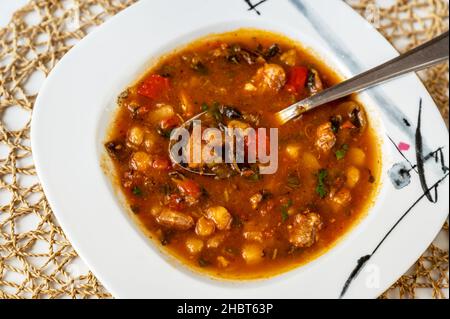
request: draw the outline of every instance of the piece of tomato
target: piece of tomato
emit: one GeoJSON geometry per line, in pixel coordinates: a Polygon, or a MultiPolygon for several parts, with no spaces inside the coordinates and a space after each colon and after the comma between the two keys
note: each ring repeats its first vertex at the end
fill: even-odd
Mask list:
{"type": "Polygon", "coordinates": [[[144,96],[152,99],[156,99],[169,90],[170,86],[169,79],[156,74],[152,74],[143,80],[140,84],[137,90],[137,93],[144,96]]]}
{"type": "Polygon", "coordinates": [[[305,87],[307,80],[309,71],[308,68],[300,66],[296,66],[291,69],[286,86],[285,86],[288,92],[293,93],[300,93],[305,87]]]}
{"type": "Polygon", "coordinates": [[[176,181],[178,189],[184,194],[191,196],[196,199],[200,198],[200,197],[202,193],[200,186],[194,181],[189,179],[185,179],[185,180],[176,181]]]}
{"type": "Polygon", "coordinates": [[[183,210],[186,206],[185,200],[184,199],[181,195],[177,194],[171,194],[168,199],[168,204],[169,208],[176,210],[183,210]]]}
{"type": "Polygon", "coordinates": [[[160,124],[161,129],[165,130],[167,129],[174,128],[180,125],[181,124],[181,120],[178,116],[174,115],[174,116],[167,118],[161,121],[160,124]]]}
{"type": "Polygon", "coordinates": [[[157,158],[153,161],[152,166],[153,168],[159,170],[169,170],[172,166],[171,161],[167,159],[163,158],[157,158]]]}
{"type": "Polygon", "coordinates": [[[357,127],[349,120],[348,120],[343,124],[342,124],[341,128],[344,129],[354,129],[357,127]]]}

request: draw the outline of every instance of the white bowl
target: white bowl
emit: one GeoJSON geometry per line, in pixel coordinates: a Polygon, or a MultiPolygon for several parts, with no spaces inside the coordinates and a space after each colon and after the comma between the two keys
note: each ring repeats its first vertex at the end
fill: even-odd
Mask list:
{"type": "Polygon", "coordinates": [[[227,282],[215,280],[194,273],[159,251],[130,218],[100,166],[106,129],[116,107],[116,97],[127,85],[138,77],[155,58],[204,35],[247,27],[259,28],[284,34],[309,48],[344,76],[349,77],[398,55],[382,36],[342,1],[282,0],[264,2],[252,11],[245,0],[212,1],[190,0],[142,1],[120,13],[78,43],[54,68],[42,88],[35,104],[32,121],[32,147],[37,171],[49,202],[61,226],[79,254],[114,297],[169,298],[338,298],[361,256],[371,256],[350,282],[344,297],[375,298],[396,281],[419,257],[438,233],[448,214],[449,208],[447,172],[433,159],[427,159],[423,170],[412,169],[410,185],[396,190],[387,172],[397,163],[410,168],[416,161],[419,102],[423,105],[421,129],[425,154],[444,148],[438,155],[448,167],[448,132],[432,99],[416,75],[411,74],[360,95],[382,142],[382,180],[379,195],[366,217],[330,251],[306,265],[271,279],[248,282],[227,282]],[[431,202],[425,195],[418,173],[423,173],[434,200],[436,188],[439,201],[431,202]],[[395,146],[402,141],[412,146],[409,151],[400,152],[395,146]]]}

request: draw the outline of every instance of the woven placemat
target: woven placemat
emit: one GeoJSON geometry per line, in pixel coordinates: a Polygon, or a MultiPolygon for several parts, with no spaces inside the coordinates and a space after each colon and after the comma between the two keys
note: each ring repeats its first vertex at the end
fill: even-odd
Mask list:
{"type": "MultiPolygon", "coordinates": [[[[32,161],[29,137],[30,131],[30,116],[38,89],[29,85],[30,79],[44,79],[56,63],[71,47],[91,30],[135,1],[133,0],[32,0],[23,8],[15,13],[7,27],[0,30],[0,298],[105,298],[110,296],[91,272],[74,275],[70,268],[79,258],[56,221],[42,191],[32,161]],[[4,121],[5,117],[16,114],[29,119],[20,127],[13,127],[4,121]]],[[[377,27],[399,50],[404,51],[448,29],[448,3],[444,0],[398,0],[388,7],[379,7],[375,1],[345,0],[377,27]]],[[[407,275],[401,278],[383,297],[415,298],[417,288],[431,288],[435,298],[443,298],[442,288],[448,288],[448,251],[432,245],[407,275]]],[[[448,124],[448,63],[421,73],[421,77],[436,101],[448,124]]],[[[447,235],[449,226],[444,226],[447,235]]]]}

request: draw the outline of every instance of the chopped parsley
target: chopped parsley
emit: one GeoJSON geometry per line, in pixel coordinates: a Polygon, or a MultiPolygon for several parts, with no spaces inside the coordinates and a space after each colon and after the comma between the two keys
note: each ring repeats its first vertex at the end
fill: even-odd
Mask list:
{"type": "Polygon", "coordinates": [[[202,111],[206,111],[210,108],[209,107],[207,103],[202,103],[201,108],[202,111]]]}
{"type": "Polygon", "coordinates": [[[316,192],[319,196],[320,198],[324,198],[327,194],[328,192],[325,184],[325,180],[328,175],[328,171],[325,169],[321,169],[317,175],[318,183],[317,182],[316,192]]]}
{"type": "Polygon", "coordinates": [[[342,160],[346,155],[348,151],[349,147],[347,144],[343,144],[345,145],[342,145],[341,149],[337,150],[335,153],[337,160],[342,160]]]}
{"type": "Polygon", "coordinates": [[[209,112],[217,122],[222,122],[222,114],[220,112],[220,103],[216,102],[214,103],[213,103],[212,107],[208,110],[209,112]]]}
{"type": "Polygon", "coordinates": [[[136,196],[142,196],[142,194],[143,194],[141,189],[137,186],[135,186],[134,188],[133,186],[132,193],[136,196]]]}
{"type": "Polygon", "coordinates": [[[288,202],[289,203],[284,204],[281,209],[281,211],[282,221],[285,222],[287,221],[289,217],[289,213],[288,212],[289,208],[293,205],[293,202],[290,198],[288,202]]]}

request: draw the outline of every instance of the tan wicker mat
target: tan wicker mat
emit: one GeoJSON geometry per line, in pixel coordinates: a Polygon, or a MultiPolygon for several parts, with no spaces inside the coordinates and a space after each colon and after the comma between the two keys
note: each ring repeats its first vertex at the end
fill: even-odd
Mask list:
{"type": "MultiPolygon", "coordinates": [[[[43,79],[62,56],[89,31],[135,1],[133,0],[32,0],[23,8],[15,13],[11,21],[4,29],[0,29],[0,298],[103,298],[111,296],[90,272],[74,274],[71,268],[78,258],[76,253],[55,220],[37,179],[32,160],[29,137],[30,131],[30,117],[38,88],[29,87],[29,79],[39,77],[43,79]],[[19,125],[6,123],[3,118],[19,114],[28,119],[19,125]]],[[[446,0],[392,0],[390,7],[379,7],[375,0],[345,0],[377,27],[400,50],[406,50],[448,29],[448,5],[446,0]]],[[[443,297],[442,288],[448,288],[448,251],[432,245],[407,275],[401,278],[383,297],[414,298],[418,288],[431,288],[435,298],[443,297]]],[[[420,74],[448,122],[448,64],[436,67],[420,74]]],[[[443,236],[448,236],[448,225],[443,236]]]]}

